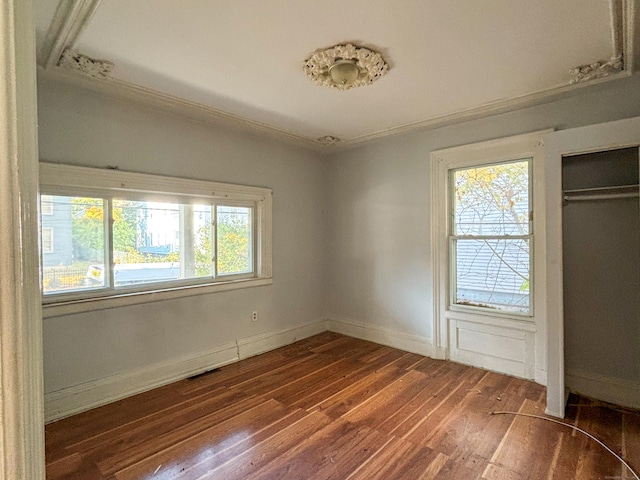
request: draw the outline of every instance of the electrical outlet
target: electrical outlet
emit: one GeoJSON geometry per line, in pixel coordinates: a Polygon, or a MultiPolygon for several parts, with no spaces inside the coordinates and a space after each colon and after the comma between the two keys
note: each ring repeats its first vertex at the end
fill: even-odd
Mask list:
{"type": "Polygon", "coordinates": [[[253,311],[252,316],[251,318],[253,322],[256,322],[258,319],[258,313],[257,311],[253,311]]]}

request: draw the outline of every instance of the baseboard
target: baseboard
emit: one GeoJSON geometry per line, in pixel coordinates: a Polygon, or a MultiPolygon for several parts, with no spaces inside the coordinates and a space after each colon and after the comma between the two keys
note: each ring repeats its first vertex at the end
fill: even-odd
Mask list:
{"type": "Polygon", "coordinates": [[[327,320],[327,329],[330,331],[388,346],[409,352],[418,354],[434,358],[440,358],[441,352],[434,348],[432,341],[427,337],[401,332],[350,320],[332,320],[327,320]]]}
{"type": "Polygon", "coordinates": [[[535,368],[534,373],[534,381],[539,384],[542,385],[546,386],[547,384],[547,372],[541,369],[537,368],[535,368]]]}
{"type": "Polygon", "coordinates": [[[326,321],[321,320],[310,323],[292,327],[275,332],[270,332],[241,339],[237,341],[239,359],[244,359],[253,356],[285,346],[305,338],[327,331],[326,321]]]}
{"type": "Polygon", "coordinates": [[[565,384],[569,391],[602,401],[636,409],[640,409],[640,382],[616,378],[612,378],[586,372],[575,371],[573,372],[567,372],[565,376],[565,384]]]}
{"type": "Polygon", "coordinates": [[[318,321],[307,324],[300,325],[274,332],[248,337],[224,344],[196,354],[163,362],[147,367],[115,375],[48,393],[45,394],[45,422],[48,423],[140,393],[164,385],[255,355],[287,345],[301,339],[327,331],[325,321],[318,321]]]}

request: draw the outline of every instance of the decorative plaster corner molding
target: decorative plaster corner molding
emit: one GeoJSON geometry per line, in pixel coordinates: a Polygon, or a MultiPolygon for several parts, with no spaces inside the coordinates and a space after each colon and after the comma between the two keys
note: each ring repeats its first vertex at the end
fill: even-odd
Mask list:
{"type": "Polygon", "coordinates": [[[364,47],[358,47],[351,44],[337,45],[328,49],[314,52],[306,61],[303,68],[308,77],[319,85],[345,90],[356,87],[369,85],[387,73],[389,67],[380,54],[364,47]],[[354,60],[361,72],[360,76],[352,83],[347,85],[343,85],[334,83],[328,73],[329,68],[338,60],[354,60]]]}
{"type": "Polygon", "coordinates": [[[65,0],[59,2],[55,14],[45,38],[38,53],[38,64],[46,69],[57,65],[64,50],[74,45],[81,32],[88,24],[100,5],[101,0],[65,0]]]}
{"type": "Polygon", "coordinates": [[[574,84],[584,82],[609,76],[623,71],[624,66],[623,62],[622,55],[613,55],[609,61],[605,62],[597,62],[587,65],[579,66],[570,70],[571,79],[570,84],[574,84]]]}
{"type": "Polygon", "coordinates": [[[327,136],[320,137],[316,139],[316,142],[321,143],[319,144],[330,146],[335,145],[343,140],[340,139],[340,138],[329,135],[325,135],[327,136]]]}
{"type": "Polygon", "coordinates": [[[95,78],[107,78],[114,66],[114,63],[104,60],[96,60],[71,49],[66,49],[63,53],[58,62],[58,66],[69,69],[76,70],[85,75],[95,78]]]}

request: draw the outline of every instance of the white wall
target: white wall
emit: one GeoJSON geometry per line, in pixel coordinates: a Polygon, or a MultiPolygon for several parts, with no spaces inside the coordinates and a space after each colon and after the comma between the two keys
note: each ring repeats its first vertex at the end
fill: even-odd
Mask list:
{"type": "MultiPolygon", "coordinates": [[[[431,233],[429,222],[429,153],[434,150],[550,128],[563,129],[640,115],[640,76],[584,89],[568,99],[439,129],[390,137],[332,157],[329,183],[331,220],[330,248],[332,285],[329,304],[331,319],[365,324],[373,328],[384,328],[395,332],[432,338],[432,267],[430,263],[431,233]]],[[[545,345],[540,345],[535,360],[544,367],[545,345]]]]}
{"type": "Polygon", "coordinates": [[[94,167],[118,166],[123,170],[267,187],[273,188],[273,285],[266,286],[44,319],[44,349],[45,393],[187,357],[223,344],[254,335],[311,323],[326,318],[327,280],[326,190],[328,163],[323,156],[261,137],[189,121],[179,117],[131,105],[49,80],[39,78],[39,131],[41,160],[94,167]],[[259,311],[259,321],[252,324],[250,317],[253,310],[259,311]]]}

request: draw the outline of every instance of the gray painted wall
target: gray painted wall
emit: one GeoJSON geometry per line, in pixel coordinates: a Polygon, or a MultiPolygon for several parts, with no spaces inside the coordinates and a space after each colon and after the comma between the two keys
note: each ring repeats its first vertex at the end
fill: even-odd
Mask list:
{"type": "Polygon", "coordinates": [[[431,337],[431,286],[429,206],[429,154],[432,150],[548,128],[568,128],[640,115],[640,76],[584,89],[569,99],[449,127],[389,137],[331,156],[323,157],[264,138],[187,121],[174,116],[140,108],[42,79],[39,86],[40,150],[42,160],[98,167],[113,166],[136,171],[269,187],[274,189],[274,285],[55,318],[44,320],[45,387],[47,392],[186,355],[246,336],[325,318],[354,320],[402,332],[431,337]],[[252,310],[260,310],[260,322],[252,324],[249,317],[252,310]]]}
{"type": "Polygon", "coordinates": [[[45,388],[47,392],[197,353],[236,339],[323,319],[326,315],[327,282],[327,214],[326,205],[328,164],[322,156],[264,138],[196,123],[174,116],[120,102],[44,79],[39,80],[39,119],[40,159],[48,161],[95,167],[117,166],[124,170],[268,187],[273,189],[273,285],[53,318],[44,318],[44,346],[45,388]],[[259,311],[259,322],[252,323],[250,317],[253,310],[259,311]]]}
{"type": "Polygon", "coordinates": [[[585,89],[566,99],[513,112],[428,131],[418,132],[386,138],[359,148],[340,153],[332,159],[329,184],[331,191],[329,196],[332,215],[329,247],[332,285],[329,304],[331,318],[357,321],[402,332],[432,337],[432,268],[430,257],[431,244],[429,186],[429,153],[434,150],[551,128],[565,129],[640,115],[640,76],[585,89]]]}
{"type": "MultiPolygon", "coordinates": [[[[605,200],[570,202],[563,207],[563,251],[565,346],[565,368],[568,373],[616,378],[640,382],[640,213],[638,197],[605,200]]],[[[563,161],[563,189],[571,189],[638,184],[638,148],[575,156],[563,161]]]]}

